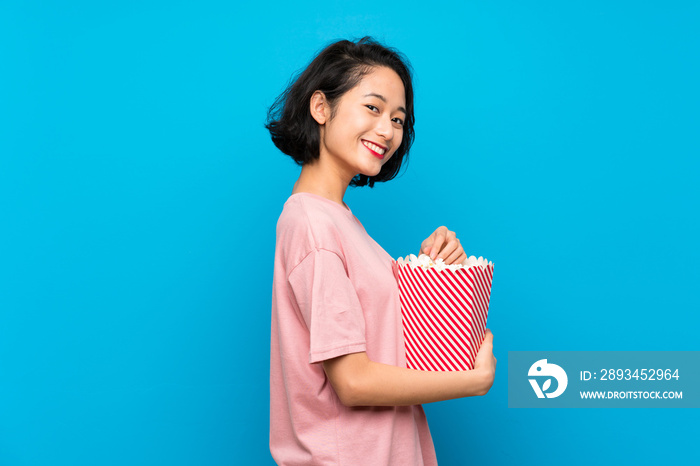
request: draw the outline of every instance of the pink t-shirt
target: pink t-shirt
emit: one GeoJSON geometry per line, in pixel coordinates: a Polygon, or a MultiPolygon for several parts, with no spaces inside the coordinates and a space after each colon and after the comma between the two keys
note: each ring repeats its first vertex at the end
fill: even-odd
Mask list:
{"type": "Polygon", "coordinates": [[[333,201],[311,193],[296,193],[289,197],[278,220],[273,285],[272,308],[270,381],[270,448],[273,458],[281,465],[435,465],[437,461],[425,414],[420,405],[399,407],[346,407],[340,401],[325,375],[321,361],[346,354],[365,351],[370,360],[406,368],[405,352],[401,321],[398,286],[392,271],[392,258],[372,239],[349,209],[333,201]]]}

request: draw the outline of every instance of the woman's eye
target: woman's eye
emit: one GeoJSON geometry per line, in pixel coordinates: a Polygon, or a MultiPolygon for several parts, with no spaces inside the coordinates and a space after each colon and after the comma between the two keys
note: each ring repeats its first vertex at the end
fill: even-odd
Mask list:
{"type": "MultiPolygon", "coordinates": [[[[394,121],[402,126],[404,126],[404,120],[403,120],[399,118],[395,118],[391,121],[394,121]]],[[[375,110],[378,111],[380,110],[375,106],[369,104],[365,106],[374,112],[375,110]]]]}

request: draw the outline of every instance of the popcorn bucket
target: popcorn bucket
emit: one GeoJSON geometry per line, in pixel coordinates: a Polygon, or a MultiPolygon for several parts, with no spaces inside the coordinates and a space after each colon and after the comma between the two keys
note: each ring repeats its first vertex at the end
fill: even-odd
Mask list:
{"type": "Polygon", "coordinates": [[[482,258],[470,257],[461,264],[445,265],[441,258],[435,263],[425,254],[417,258],[414,254],[394,261],[393,269],[399,288],[406,356],[408,368],[420,370],[439,371],[472,370],[477,353],[484,339],[494,265],[482,258]]]}

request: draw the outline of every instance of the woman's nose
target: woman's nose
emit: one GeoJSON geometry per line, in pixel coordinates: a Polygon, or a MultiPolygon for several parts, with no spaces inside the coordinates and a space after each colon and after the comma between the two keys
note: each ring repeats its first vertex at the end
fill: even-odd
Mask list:
{"type": "Polygon", "coordinates": [[[393,137],[393,128],[392,123],[390,117],[385,118],[380,118],[376,129],[377,133],[381,136],[386,140],[391,140],[393,137]]]}

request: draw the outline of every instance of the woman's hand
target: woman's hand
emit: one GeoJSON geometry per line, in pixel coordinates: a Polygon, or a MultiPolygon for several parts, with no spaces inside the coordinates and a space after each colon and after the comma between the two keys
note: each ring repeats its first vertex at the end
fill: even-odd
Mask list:
{"type": "Polygon", "coordinates": [[[455,232],[449,230],[444,226],[440,226],[426,239],[422,242],[419,254],[428,254],[434,262],[439,258],[444,259],[444,263],[448,265],[454,263],[461,264],[467,257],[467,256],[457,237],[455,232]]]}
{"type": "Polygon", "coordinates": [[[494,381],[497,361],[493,354],[493,333],[488,329],[486,329],[484,340],[476,356],[474,364],[474,371],[479,372],[484,376],[485,390],[484,394],[490,389],[494,381]]]}

